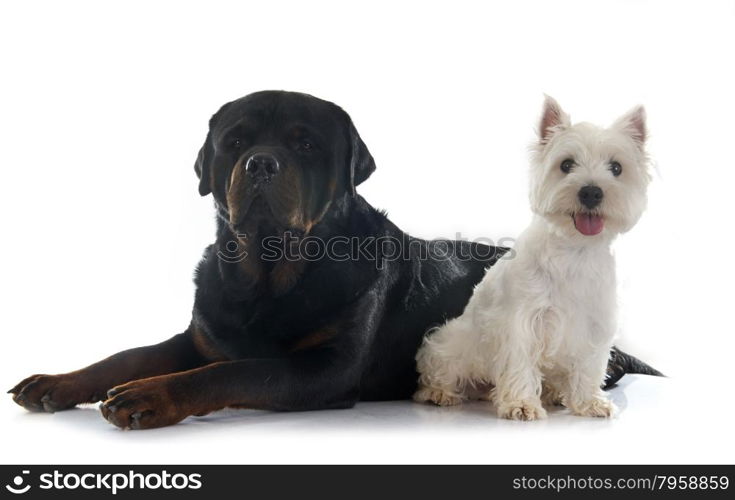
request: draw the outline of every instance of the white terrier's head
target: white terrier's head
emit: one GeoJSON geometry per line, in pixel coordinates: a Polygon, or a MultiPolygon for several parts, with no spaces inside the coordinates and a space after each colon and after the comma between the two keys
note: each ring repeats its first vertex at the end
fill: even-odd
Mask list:
{"type": "Polygon", "coordinates": [[[553,98],[547,96],[538,132],[539,138],[534,147],[530,195],[532,211],[544,218],[559,231],[570,237],[613,237],[632,228],[640,217],[646,205],[646,191],[650,178],[647,156],[644,149],[646,137],[645,111],[642,106],[636,107],[621,117],[609,128],[601,128],[588,123],[571,124],[570,118],[553,98]]]}

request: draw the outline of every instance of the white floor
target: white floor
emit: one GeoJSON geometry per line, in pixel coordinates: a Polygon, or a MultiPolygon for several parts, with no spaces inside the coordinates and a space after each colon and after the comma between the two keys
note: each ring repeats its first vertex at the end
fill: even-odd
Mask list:
{"type": "Polygon", "coordinates": [[[350,410],[297,413],[277,413],[243,410],[227,410],[204,417],[195,417],[169,428],[145,431],[120,431],[102,419],[95,407],[89,407],[50,415],[28,413],[12,404],[9,397],[0,404],[0,426],[3,442],[2,462],[7,463],[441,463],[708,463],[734,462],[730,415],[695,411],[684,406],[677,380],[628,375],[610,394],[620,409],[618,416],[611,420],[588,419],[571,416],[564,410],[553,412],[547,421],[527,423],[498,420],[488,403],[473,403],[459,407],[441,408],[407,402],[363,403],[350,410]]]}

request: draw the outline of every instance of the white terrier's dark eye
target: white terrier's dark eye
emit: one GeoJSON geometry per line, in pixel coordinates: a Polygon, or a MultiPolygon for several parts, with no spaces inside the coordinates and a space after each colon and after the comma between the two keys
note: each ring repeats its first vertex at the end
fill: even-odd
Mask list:
{"type": "Polygon", "coordinates": [[[560,170],[566,174],[569,173],[572,169],[574,165],[574,161],[571,159],[567,159],[563,161],[562,161],[560,165],[560,170]]]}
{"type": "Polygon", "coordinates": [[[620,163],[615,161],[614,161],[610,163],[610,170],[615,177],[619,176],[622,172],[622,167],[620,163]]]}

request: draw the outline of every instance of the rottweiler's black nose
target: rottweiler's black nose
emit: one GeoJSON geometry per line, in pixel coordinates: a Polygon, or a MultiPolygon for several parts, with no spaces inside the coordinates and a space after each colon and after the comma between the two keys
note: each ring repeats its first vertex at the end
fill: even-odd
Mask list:
{"type": "Polygon", "coordinates": [[[592,185],[588,185],[580,189],[578,193],[578,197],[580,201],[583,205],[589,209],[593,209],[600,204],[604,196],[602,189],[597,186],[592,185]]]}
{"type": "Polygon", "coordinates": [[[269,181],[277,174],[280,168],[279,162],[277,160],[273,155],[266,153],[256,153],[247,160],[245,167],[247,174],[254,179],[269,181]]]}

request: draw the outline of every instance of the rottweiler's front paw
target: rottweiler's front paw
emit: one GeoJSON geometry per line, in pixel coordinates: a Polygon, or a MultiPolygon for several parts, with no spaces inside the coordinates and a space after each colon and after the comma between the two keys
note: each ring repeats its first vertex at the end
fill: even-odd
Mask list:
{"type": "Polygon", "coordinates": [[[29,411],[50,413],[71,408],[80,403],[88,402],[91,396],[84,389],[84,384],[71,374],[53,375],[37,374],[26,378],[7,392],[12,394],[15,402],[29,411]]]}
{"type": "Polygon", "coordinates": [[[151,378],[136,380],[116,387],[107,392],[108,399],[99,405],[102,415],[111,423],[123,429],[146,429],[166,426],[174,424],[182,420],[191,414],[183,405],[177,403],[166,377],[153,377],[151,378]]]}

